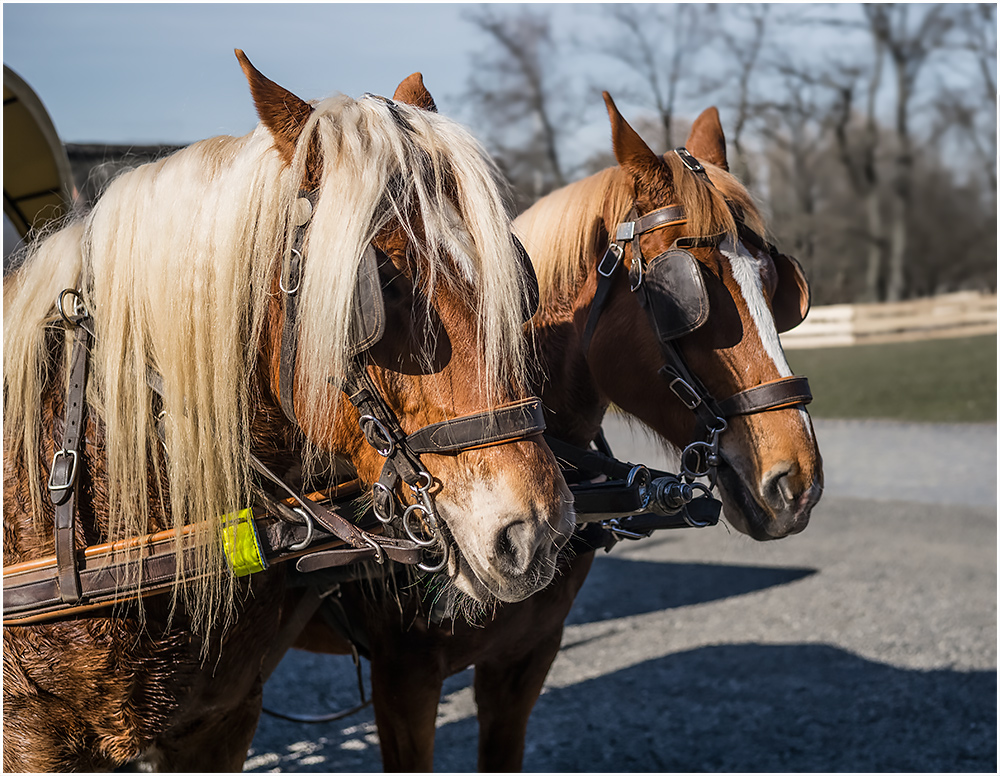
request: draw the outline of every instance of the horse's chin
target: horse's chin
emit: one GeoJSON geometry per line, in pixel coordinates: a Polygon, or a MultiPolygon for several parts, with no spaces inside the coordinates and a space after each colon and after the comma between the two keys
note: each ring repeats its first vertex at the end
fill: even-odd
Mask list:
{"type": "Polygon", "coordinates": [[[457,590],[478,603],[488,606],[499,602],[506,603],[513,603],[524,600],[549,584],[554,576],[556,563],[547,564],[537,563],[529,573],[513,579],[501,579],[486,570],[480,570],[463,554],[453,548],[448,565],[448,573],[452,583],[457,590]]]}
{"type": "Polygon", "coordinates": [[[748,487],[733,466],[723,459],[718,468],[718,489],[723,505],[723,515],[733,528],[757,541],[766,541],[783,538],[801,532],[808,524],[812,506],[790,516],[776,516],[759,502],[752,490],[748,487]]]}

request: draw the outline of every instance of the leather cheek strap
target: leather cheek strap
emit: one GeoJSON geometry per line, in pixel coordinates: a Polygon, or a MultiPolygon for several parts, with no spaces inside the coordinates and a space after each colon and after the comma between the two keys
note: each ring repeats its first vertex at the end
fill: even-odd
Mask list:
{"type": "Polygon", "coordinates": [[[807,378],[799,376],[782,378],[745,390],[717,403],[724,417],[785,408],[806,404],[813,401],[807,378]]]}

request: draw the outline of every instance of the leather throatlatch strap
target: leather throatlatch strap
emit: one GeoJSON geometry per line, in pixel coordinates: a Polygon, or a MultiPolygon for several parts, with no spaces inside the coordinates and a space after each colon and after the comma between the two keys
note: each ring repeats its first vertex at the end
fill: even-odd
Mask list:
{"type": "Polygon", "coordinates": [[[61,599],[66,603],[75,603],[82,597],[78,563],[75,550],[76,505],[84,428],[86,378],[90,335],[87,327],[77,320],[73,329],[73,342],[66,403],[62,448],[55,453],[50,472],[48,487],[55,509],[54,535],[57,563],[57,575],[61,599]]]}

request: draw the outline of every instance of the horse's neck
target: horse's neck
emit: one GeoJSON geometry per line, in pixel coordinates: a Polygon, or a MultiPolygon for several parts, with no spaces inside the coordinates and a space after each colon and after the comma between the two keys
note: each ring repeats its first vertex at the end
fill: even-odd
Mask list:
{"type": "Polygon", "coordinates": [[[541,395],[547,414],[547,431],[562,440],[579,445],[588,445],[598,434],[609,401],[600,394],[581,346],[581,332],[574,318],[574,306],[570,303],[557,305],[548,310],[540,310],[535,330],[536,340],[545,375],[541,395]]]}

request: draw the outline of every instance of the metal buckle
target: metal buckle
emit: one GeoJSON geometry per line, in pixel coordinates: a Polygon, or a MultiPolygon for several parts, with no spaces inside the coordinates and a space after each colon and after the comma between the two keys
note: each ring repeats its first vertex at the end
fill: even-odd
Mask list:
{"type": "Polygon", "coordinates": [[[379,419],[372,415],[362,415],[359,420],[359,424],[365,436],[366,440],[381,456],[388,458],[394,453],[396,445],[388,429],[379,419]],[[372,425],[381,437],[380,439],[369,432],[369,424],[372,425]],[[385,447],[379,447],[378,442],[385,441],[385,447]]]}
{"type": "Polygon", "coordinates": [[[624,251],[618,243],[611,243],[608,248],[597,267],[597,272],[604,277],[610,277],[620,263],[624,251]],[[610,267],[606,267],[609,257],[614,260],[610,267]]]}
{"type": "Polygon", "coordinates": [[[686,167],[693,172],[698,173],[705,173],[705,169],[697,159],[684,147],[674,149],[674,151],[686,167]]]}
{"type": "Polygon", "coordinates": [[[702,398],[693,387],[680,377],[677,377],[668,384],[671,390],[685,405],[688,409],[695,410],[702,402],[702,398]]]}
{"type": "Polygon", "coordinates": [[[73,486],[77,475],[77,466],[79,458],[77,451],[72,450],[61,449],[55,452],[50,469],[50,477],[48,483],[48,490],[53,493],[65,491],[73,486]],[[58,484],[54,482],[57,472],[56,465],[60,457],[70,456],[71,460],[70,470],[65,482],[58,484]]]}
{"type": "Polygon", "coordinates": [[[636,279],[633,284],[631,281],[632,274],[630,271],[630,290],[635,293],[642,285],[644,277],[644,267],[642,259],[634,256],[632,267],[635,271],[636,279]]]}
{"type": "Polygon", "coordinates": [[[616,231],[616,241],[618,242],[634,240],[635,235],[635,221],[630,221],[619,224],[616,231]]]}
{"type": "Polygon", "coordinates": [[[373,512],[376,518],[384,524],[391,523],[395,517],[397,512],[397,504],[395,496],[392,490],[382,482],[377,482],[372,486],[373,496],[373,512]],[[388,515],[384,515],[380,509],[379,494],[383,494],[384,500],[389,506],[389,510],[388,515]]]}
{"type": "Polygon", "coordinates": [[[367,533],[363,532],[361,538],[370,546],[375,550],[376,555],[374,561],[380,565],[384,565],[385,557],[381,546],[367,533]]]}
{"type": "Polygon", "coordinates": [[[644,532],[636,532],[620,527],[619,518],[613,518],[605,522],[606,527],[610,530],[615,537],[619,539],[640,540],[648,537],[652,534],[652,530],[644,532]]]}

